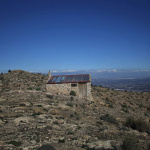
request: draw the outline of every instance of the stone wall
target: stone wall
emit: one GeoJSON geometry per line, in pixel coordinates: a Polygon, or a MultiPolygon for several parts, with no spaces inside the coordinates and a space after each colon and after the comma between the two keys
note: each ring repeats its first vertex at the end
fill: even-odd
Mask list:
{"type": "Polygon", "coordinates": [[[71,83],[64,83],[62,84],[46,84],[46,87],[47,91],[53,94],[58,94],[59,93],[65,95],[70,95],[70,91],[75,91],[78,97],[79,94],[78,89],[78,85],[77,83],[77,87],[71,87],[71,83]]]}
{"type": "Polygon", "coordinates": [[[92,100],[93,99],[91,91],[91,82],[86,83],[87,85],[87,99],[92,100]]]}
{"type": "Polygon", "coordinates": [[[64,84],[46,84],[46,87],[47,91],[53,94],[62,93],[60,94],[68,95],[70,92],[70,83],[66,84],[68,83],[64,84]]]}
{"type": "MultiPolygon", "coordinates": [[[[79,96],[79,92],[78,83],[76,83],[77,86],[75,87],[71,86],[71,83],[65,83],[61,84],[46,84],[46,88],[49,93],[53,94],[57,94],[59,93],[63,95],[70,95],[70,91],[75,91],[77,96],[79,96]]],[[[87,87],[87,99],[91,99],[90,100],[92,99],[91,88],[91,82],[87,83],[85,83],[87,87]]]]}

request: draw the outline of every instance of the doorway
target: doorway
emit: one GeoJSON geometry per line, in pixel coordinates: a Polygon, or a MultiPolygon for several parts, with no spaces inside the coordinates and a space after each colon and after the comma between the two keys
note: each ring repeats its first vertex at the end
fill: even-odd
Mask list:
{"type": "Polygon", "coordinates": [[[87,84],[85,83],[80,83],[78,84],[79,90],[79,98],[87,97],[87,84]]]}

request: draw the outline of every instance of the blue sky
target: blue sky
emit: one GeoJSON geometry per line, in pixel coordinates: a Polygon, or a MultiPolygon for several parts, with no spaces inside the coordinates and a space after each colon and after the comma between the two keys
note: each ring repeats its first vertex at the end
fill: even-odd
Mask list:
{"type": "Polygon", "coordinates": [[[117,0],[0,0],[0,70],[19,69],[30,71],[66,70],[106,70],[129,69],[150,70],[150,0],[123,0],[125,1],[117,0]]]}

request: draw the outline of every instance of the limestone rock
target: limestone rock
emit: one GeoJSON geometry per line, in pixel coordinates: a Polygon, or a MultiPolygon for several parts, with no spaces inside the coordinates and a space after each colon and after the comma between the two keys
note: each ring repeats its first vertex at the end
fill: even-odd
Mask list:
{"type": "Polygon", "coordinates": [[[0,118],[0,125],[4,123],[0,118]]]}
{"type": "Polygon", "coordinates": [[[69,108],[69,106],[63,104],[59,104],[58,108],[63,109],[61,110],[67,111],[69,108]]]}
{"type": "Polygon", "coordinates": [[[114,149],[111,145],[111,141],[109,140],[105,141],[99,141],[92,143],[88,143],[87,145],[89,150],[92,149],[96,150],[104,148],[103,149],[113,150],[114,149]]]}
{"type": "Polygon", "coordinates": [[[30,123],[35,120],[34,119],[33,117],[18,117],[20,118],[16,118],[14,121],[16,125],[19,125],[21,123],[30,123]]]}
{"type": "Polygon", "coordinates": [[[2,98],[1,96],[0,101],[6,101],[6,98],[2,98]]]}
{"type": "Polygon", "coordinates": [[[31,106],[31,103],[29,102],[23,102],[20,104],[24,104],[26,106],[31,106]]]}

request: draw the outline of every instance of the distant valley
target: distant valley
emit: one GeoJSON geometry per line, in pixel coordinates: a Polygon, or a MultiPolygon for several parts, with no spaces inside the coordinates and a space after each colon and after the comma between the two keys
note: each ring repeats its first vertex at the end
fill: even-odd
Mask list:
{"type": "Polygon", "coordinates": [[[95,71],[88,70],[86,71],[79,71],[71,72],[63,71],[57,72],[53,72],[51,73],[55,75],[66,74],[91,74],[92,82],[93,86],[94,85],[111,88],[112,89],[126,91],[143,92],[150,92],[150,71],[146,70],[114,70],[116,71],[111,70],[95,71]]]}
{"type": "Polygon", "coordinates": [[[150,92],[150,78],[146,77],[148,78],[102,78],[96,77],[92,79],[92,84],[94,85],[106,87],[117,90],[127,91],[142,92],[150,92]]]}

